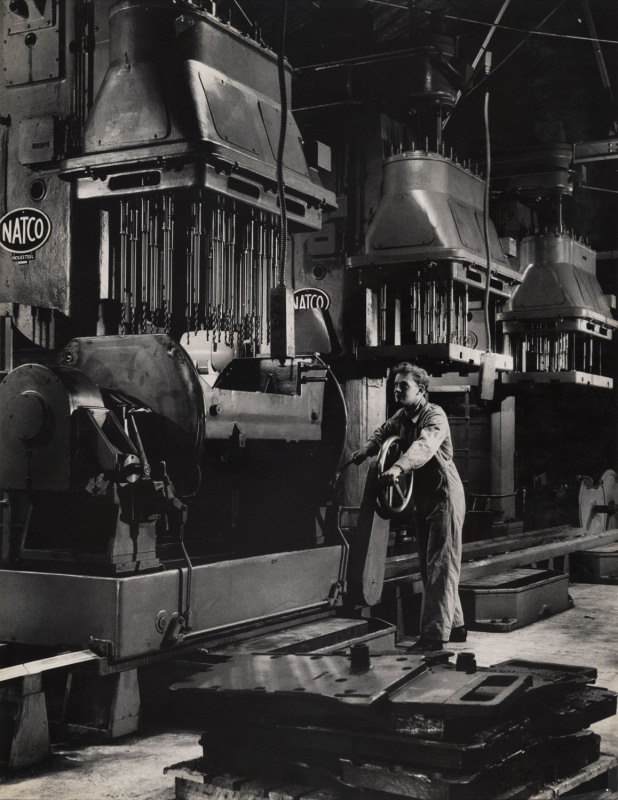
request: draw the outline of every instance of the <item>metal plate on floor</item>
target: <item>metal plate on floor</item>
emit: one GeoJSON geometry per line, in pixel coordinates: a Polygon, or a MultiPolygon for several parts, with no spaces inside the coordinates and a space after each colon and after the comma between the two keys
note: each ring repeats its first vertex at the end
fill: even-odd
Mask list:
{"type": "Polygon", "coordinates": [[[594,683],[597,677],[597,669],[593,667],[562,664],[550,662],[534,661],[519,659],[510,659],[493,665],[489,668],[492,670],[531,675],[544,681],[563,684],[568,683],[575,683],[579,685],[594,683]]]}
{"type": "Polygon", "coordinates": [[[297,654],[293,655],[254,655],[236,655],[221,663],[203,666],[185,681],[174,684],[171,688],[175,691],[196,691],[222,694],[228,692],[253,694],[302,695],[317,696],[323,699],[332,699],[347,703],[369,705],[426,670],[427,666],[422,656],[406,655],[372,655],[369,669],[352,670],[350,657],[346,655],[297,654]]]}
{"type": "Polygon", "coordinates": [[[309,654],[282,655],[242,654],[212,665],[203,665],[185,680],[172,686],[172,690],[184,693],[233,698],[267,696],[270,708],[276,698],[296,698],[315,713],[317,705],[334,701],[366,708],[381,699],[382,706],[397,713],[433,714],[441,717],[460,716],[495,717],[522,697],[533,680],[527,674],[490,672],[483,670],[471,674],[455,670],[452,664],[429,665],[420,655],[372,655],[369,668],[360,670],[352,669],[350,656],[309,654]]]}
{"type": "Polygon", "coordinates": [[[530,676],[504,672],[489,673],[482,671],[473,674],[469,674],[442,667],[437,667],[428,670],[409,683],[393,692],[388,699],[388,704],[400,711],[407,710],[418,713],[442,716],[493,716],[511,706],[523,697],[531,682],[530,676]]]}

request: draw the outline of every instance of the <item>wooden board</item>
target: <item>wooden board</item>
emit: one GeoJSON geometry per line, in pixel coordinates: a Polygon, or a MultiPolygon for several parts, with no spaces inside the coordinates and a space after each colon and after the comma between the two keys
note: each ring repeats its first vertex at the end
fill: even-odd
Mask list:
{"type": "MultiPolygon", "coordinates": [[[[304,783],[295,783],[231,773],[213,773],[206,770],[201,758],[167,767],[164,772],[176,776],[176,800],[196,800],[206,798],[213,800],[342,800],[351,796],[343,790],[328,788],[316,788],[304,783]]],[[[596,761],[583,767],[573,774],[545,785],[542,789],[532,794],[522,786],[515,786],[494,795],[495,800],[553,800],[579,788],[584,794],[579,793],[575,796],[593,800],[618,800],[616,786],[617,758],[603,753],[596,761]],[[591,782],[606,784],[603,788],[586,791],[591,782]]],[[[378,780],[376,788],[362,795],[369,800],[376,798],[414,797],[420,800],[448,800],[450,792],[448,787],[441,787],[427,775],[423,777],[419,773],[415,794],[386,792],[386,782],[378,780]]],[[[391,790],[408,792],[409,775],[402,775],[396,771],[390,771],[388,782],[391,790]]]]}

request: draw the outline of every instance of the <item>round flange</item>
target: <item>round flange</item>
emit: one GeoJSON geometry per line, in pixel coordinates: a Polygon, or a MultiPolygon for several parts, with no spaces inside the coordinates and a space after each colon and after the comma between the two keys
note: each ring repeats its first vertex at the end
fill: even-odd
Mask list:
{"type": "Polygon", "coordinates": [[[156,630],[160,633],[164,633],[168,626],[170,619],[170,614],[166,610],[162,610],[158,612],[155,621],[155,626],[156,630]]]}
{"type": "Polygon", "coordinates": [[[606,504],[611,507],[612,503],[617,509],[614,513],[608,513],[606,527],[607,530],[618,528],[618,474],[612,469],[606,469],[603,473],[600,479],[600,483],[603,487],[606,504]]]}
{"type": "Polygon", "coordinates": [[[579,504],[580,526],[588,533],[593,534],[600,533],[606,530],[608,513],[604,512],[595,511],[598,506],[605,506],[606,502],[604,489],[602,485],[594,483],[593,479],[585,475],[581,480],[579,495],[579,504]]]}
{"type": "Polygon", "coordinates": [[[14,435],[26,444],[42,443],[50,436],[50,410],[44,398],[38,391],[26,390],[12,399],[9,409],[9,416],[12,422],[14,435]]]}

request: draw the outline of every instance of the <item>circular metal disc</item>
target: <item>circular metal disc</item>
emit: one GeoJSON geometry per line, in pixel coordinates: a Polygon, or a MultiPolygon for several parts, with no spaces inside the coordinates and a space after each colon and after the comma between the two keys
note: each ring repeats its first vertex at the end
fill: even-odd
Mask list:
{"type": "Polygon", "coordinates": [[[603,487],[606,504],[611,505],[612,501],[617,507],[616,513],[608,514],[607,521],[607,529],[614,529],[618,528],[618,475],[614,470],[608,469],[601,475],[600,483],[603,487]]]}
{"type": "Polygon", "coordinates": [[[580,526],[588,533],[594,534],[602,532],[606,530],[607,522],[607,513],[595,513],[595,507],[601,505],[605,505],[605,494],[603,486],[599,484],[595,485],[591,477],[586,476],[582,480],[580,487],[579,500],[580,526]]]}
{"type": "Polygon", "coordinates": [[[84,373],[69,369],[55,369],[35,364],[26,364],[13,369],[0,384],[0,488],[22,490],[65,491],[69,489],[74,478],[71,463],[71,416],[77,407],[103,408],[103,400],[98,390],[84,373]]]}
{"type": "Polygon", "coordinates": [[[102,390],[120,391],[150,410],[152,414],[138,414],[136,419],[147,456],[153,468],[163,460],[174,486],[181,495],[193,492],[199,483],[199,468],[204,436],[204,399],[199,376],[191,360],[182,347],[165,334],[126,335],[73,339],[62,354],[62,363],[75,367],[85,373],[102,390]]]}

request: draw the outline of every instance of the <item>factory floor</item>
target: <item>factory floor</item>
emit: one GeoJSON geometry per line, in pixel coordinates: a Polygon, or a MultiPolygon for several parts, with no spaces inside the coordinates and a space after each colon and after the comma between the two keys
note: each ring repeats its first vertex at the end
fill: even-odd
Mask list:
{"type": "MultiPolygon", "coordinates": [[[[164,767],[200,756],[199,729],[187,730],[168,729],[160,723],[152,723],[142,733],[103,745],[56,744],[46,762],[17,774],[0,776],[0,800],[171,800],[175,797],[174,778],[163,773],[164,767]]],[[[618,692],[618,586],[574,584],[569,589],[575,606],[562,613],[521,629],[506,633],[471,632],[466,645],[455,645],[451,649],[473,651],[479,664],[484,666],[513,658],[597,667],[598,673],[597,685],[618,692]]],[[[602,736],[602,752],[618,756],[618,715],[592,727],[602,736]]]]}

